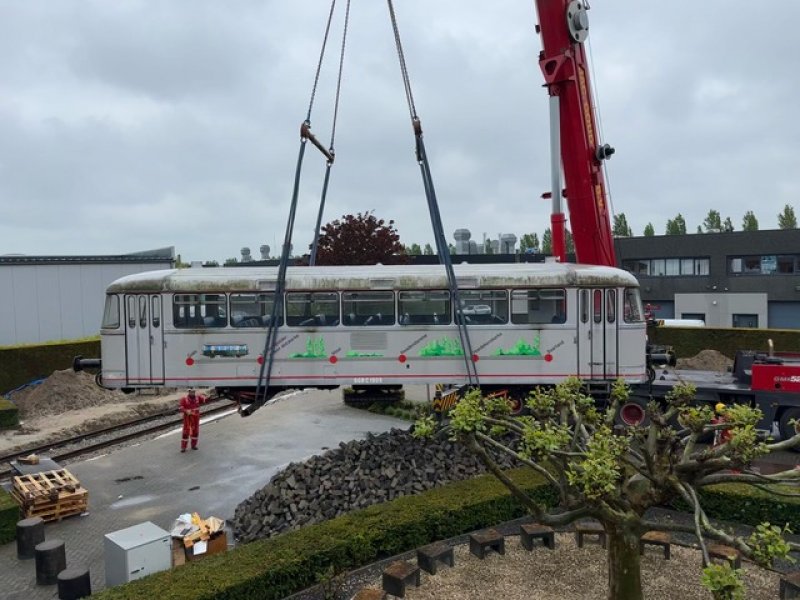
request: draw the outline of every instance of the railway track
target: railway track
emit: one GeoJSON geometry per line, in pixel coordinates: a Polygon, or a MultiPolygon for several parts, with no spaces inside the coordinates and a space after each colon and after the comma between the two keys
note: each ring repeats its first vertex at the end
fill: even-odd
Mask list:
{"type": "MultiPolygon", "coordinates": [[[[182,418],[177,408],[159,413],[68,438],[33,447],[29,447],[0,457],[0,481],[9,479],[14,472],[8,463],[19,458],[32,454],[45,455],[58,463],[65,461],[135,439],[174,428],[182,425],[182,418]],[[99,438],[103,438],[93,443],[86,443],[99,438]]],[[[230,410],[236,407],[238,403],[218,399],[212,401],[201,410],[201,418],[230,410]]]]}

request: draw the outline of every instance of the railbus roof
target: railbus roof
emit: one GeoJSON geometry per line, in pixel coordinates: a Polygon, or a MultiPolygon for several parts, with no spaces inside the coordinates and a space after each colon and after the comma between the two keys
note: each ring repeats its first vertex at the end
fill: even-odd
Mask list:
{"type": "MultiPolygon", "coordinates": [[[[639,287],[636,278],[625,270],[603,266],[548,262],[544,263],[458,264],[453,266],[460,289],[479,288],[558,287],[564,286],[639,287]]],[[[362,266],[288,267],[286,277],[286,290],[360,290],[442,289],[449,287],[444,265],[372,265],[362,266]]],[[[178,292],[193,293],[267,291],[275,289],[278,269],[274,267],[209,267],[152,271],[125,276],[111,283],[107,289],[107,293],[134,293],[178,292]]]]}

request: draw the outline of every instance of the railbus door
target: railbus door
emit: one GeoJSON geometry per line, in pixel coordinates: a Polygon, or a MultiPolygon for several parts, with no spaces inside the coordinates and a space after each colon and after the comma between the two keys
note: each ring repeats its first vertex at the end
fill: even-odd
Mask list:
{"type": "Polygon", "coordinates": [[[579,290],[578,347],[578,377],[593,379],[603,379],[607,377],[615,377],[617,368],[616,337],[616,291],[597,288],[579,290]]]}
{"type": "Polygon", "coordinates": [[[157,295],[126,295],[125,300],[126,347],[126,367],[128,384],[164,384],[164,350],[162,308],[161,297],[157,295]]]}

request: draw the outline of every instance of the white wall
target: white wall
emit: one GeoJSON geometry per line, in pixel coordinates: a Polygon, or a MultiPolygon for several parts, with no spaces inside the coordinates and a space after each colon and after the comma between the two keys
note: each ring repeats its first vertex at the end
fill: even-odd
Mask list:
{"type": "Polygon", "coordinates": [[[74,339],[98,335],[104,304],[106,287],[114,280],[127,275],[172,267],[170,261],[141,263],[29,264],[0,264],[0,346],[74,339]]]}
{"type": "Polygon", "coordinates": [[[768,324],[768,302],[766,293],[705,293],[703,294],[675,294],[675,318],[680,318],[683,313],[700,313],[706,315],[705,320],[707,326],[728,328],[732,326],[732,318],[734,314],[758,314],[758,328],[766,328],[768,324]]]}

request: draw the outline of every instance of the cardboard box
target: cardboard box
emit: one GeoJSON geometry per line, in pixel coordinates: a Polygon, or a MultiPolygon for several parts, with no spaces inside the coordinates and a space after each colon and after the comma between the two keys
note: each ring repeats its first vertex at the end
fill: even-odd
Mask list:
{"type": "Polygon", "coordinates": [[[228,551],[227,550],[227,537],[225,531],[220,531],[206,541],[206,551],[199,554],[194,554],[194,546],[185,549],[185,557],[186,561],[194,561],[210,555],[228,551]]]}
{"type": "Polygon", "coordinates": [[[174,567],[179,566],[185,564],[186,560],[186,556],[184,544],[182,539],[173,537],[172,540],[171,550],[172,556],[172,566],[174,567]]]}

